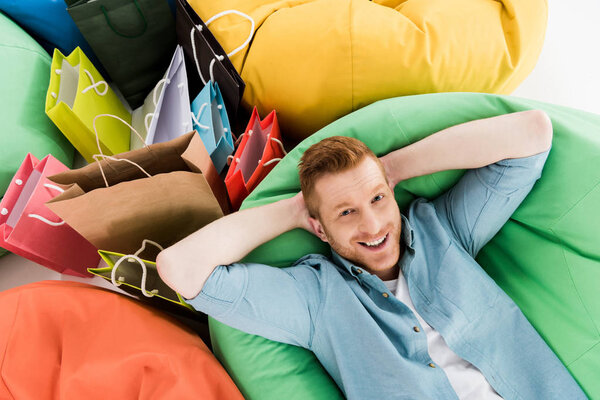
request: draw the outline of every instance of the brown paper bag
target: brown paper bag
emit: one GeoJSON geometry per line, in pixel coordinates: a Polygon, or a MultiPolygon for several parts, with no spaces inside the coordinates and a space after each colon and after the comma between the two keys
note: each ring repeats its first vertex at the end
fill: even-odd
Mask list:
{"type": "MultiPolygon", "coordinates": [[[[49,177],[55,183],[68,186],[65,192],[45,204],[97,248],[130,255],[140,248],[143,239],[151,239],[166,248],[228,212],[226,190],[216,171],[199,135],[194,131],[167,142],[154,144],[147,147],[113,156],[118,159],[125,159],[129,162],[104,159],[79,169],[69,171],[49,177]]],[[[151,260],[156,256],[156,252],[151,255],[145,252],[144,257],[151,260]]]]}

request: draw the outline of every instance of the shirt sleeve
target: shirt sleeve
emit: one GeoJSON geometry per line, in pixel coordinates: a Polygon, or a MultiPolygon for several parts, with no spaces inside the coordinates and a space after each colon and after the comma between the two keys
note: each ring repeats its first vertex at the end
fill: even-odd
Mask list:
{"type": "Polygon", "coordinates": [[[434,206],[441,222],[447,226],[450,232],[474,258],[481,249],[502,227],[525,198],[541,175],[542,170],[550,150],[528,157],[502,160],[496,163],[480,168],[468,170],[454,187],[433,201],[434,206]]]}
{"type": "Polygon", "coordinates": [[[218,266],[209,277],[200,293],[194,298],[186,301],[197,310],[205,313],[219,321],[236,329],[272,340],[306,348],[310,348],[314,331],[314,320],[318,310],[319,300],[319,271],[305,265],[284,268],[276,268],[261,264],[248,264],[237,263],[226,266],[218,266]]]}

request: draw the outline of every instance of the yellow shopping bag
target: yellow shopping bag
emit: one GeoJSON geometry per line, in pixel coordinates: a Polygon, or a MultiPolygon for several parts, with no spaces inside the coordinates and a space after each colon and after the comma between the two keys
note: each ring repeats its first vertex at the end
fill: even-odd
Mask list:
{"type": "MultiPolygon", "coordinates": [[[[58,49],[54,50],[51,68],[50,82],[46,98],[45,111],[48,116],[89,163],[95,161],[91,156],[99,152],[93,125],[94,118],[100,114],[111,114],[119,117],[126,121],[131,122],[131,114],[78,46],[67,58],[58,49]]],[[[96,122],[99,143],[102,149],[102,153],[108,155],[118,154],[129,150],[130,142],[130,131],[128,127],[117,120],[110,118],[103,118],[96,122]]]]}
{"type": "Polygon", "coordinates": [[[90,273],[101,277],[130,294],[155,306],[173,312],[181,311],[177,305],[195,313],[194,308],[184,301],[183,297],[172,289],[160,278],[156,266],[156,262],[141,258],[147,244],[155,246],[160,250],[164,249],[159,244],[150,240],[143,240],[142,245],[134,254],[125,254],[102,250],[97,251],[108,266],[88,269],[90,273]]]}

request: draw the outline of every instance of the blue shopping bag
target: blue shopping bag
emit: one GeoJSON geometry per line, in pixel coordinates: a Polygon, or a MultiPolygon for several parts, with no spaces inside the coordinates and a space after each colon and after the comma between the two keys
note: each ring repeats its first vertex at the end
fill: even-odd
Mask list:
{"type": "Polygon", "coordinates": [[[193,128],[198,132],[219,174],[227,164],[227,157],[233,153],[234,145],[229,121],[221,93],[217,83],[209,81],[204,87],[192,103],[191,108],[193,124],[193,128]]]}

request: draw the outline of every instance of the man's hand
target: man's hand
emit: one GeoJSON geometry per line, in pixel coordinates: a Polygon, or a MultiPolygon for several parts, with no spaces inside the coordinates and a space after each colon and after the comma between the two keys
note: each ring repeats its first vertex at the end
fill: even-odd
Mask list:
{"type": "Polygon", "coordinates": [[[304,229],[314,234],[311,224],[309,222],[309,218],[310,216],[304,200],[303,194],[304,193],[300,192],[290,199],[293,201],[295,211],[297,218],[297,227],[304,229]]]}
{"type": "Polygon", "coordinates": [[[213,222],[159,253],[157,260],[157,269],[162,279],[166,284],[186,298],[193,298],[199,293],[215,267],[237,262],[255,248],[283,233],[295,228],[302,228],[312,232],[308,220],[308,215],[302,194],[300,193],[293,197],[265,205],[236,212],[219,219],[213,222]]]}
{"type": "Polygon", "coordinates": [[[379,158],[379,159],[383,166],[388,183],[388,184],[392,190],[393,191],[397,183],[400,183],[397,181],[395,181],[395,176],[394,176],[390,158],[392,153],[390,153],[386,155],[379,158]]]}

